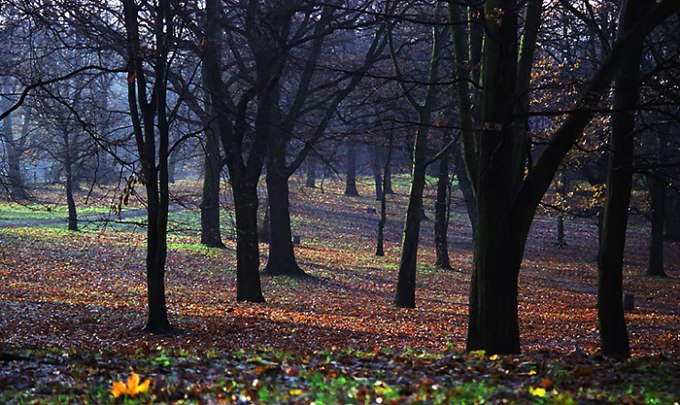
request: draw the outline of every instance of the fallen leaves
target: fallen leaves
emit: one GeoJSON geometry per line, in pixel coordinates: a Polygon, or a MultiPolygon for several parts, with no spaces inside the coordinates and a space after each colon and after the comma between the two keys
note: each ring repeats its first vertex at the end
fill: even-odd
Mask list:
{"type": "Polygon", "coordinates": [[[126,395],[131,397],[135,397],[140,394],[145,393],[148,391],[152,380],[149,378],[145,379],[140,385],[141,380],[138,374],[132,372],[128,378],[127,383],[120,380],[113,382],[110,392],[115,399],[123,395],[126,395]]]}
{"type": "MultiPolygon", "coordinates": [[[[520,319],[524,357],[489,355],[483,352],[453,355],[464,348],[470,261],[469,227],[452,221],[450,256],[461,272],[440,271],[432,267],[431,223],[424,223],[419,265],[416,309],[398,310],[391,306],[395,286],[403,195],[392,196],[386,258],[373,257],[374,219],[364,211],[371,197],[345,198],[328,192],[321,200],[315,195],[294,199],[296,233],[303,234],[303,243],[295,247],[299,263],[316,278],[310,280],[264,277],[262,281],[266,304],[235,303],[235,241],[226,240],[227,250],[195,249],[196,236],[172,236],[168,262],[167,292],[171,321],[182,329],[177,335],[151,336],[138,332],[145,315],[143,234],[131,232],[91,232],[69,233],[49,228],[0,230],[0,350],[57,347],[78,353],[66,359],[8,364],[0,365],[0,386],[26,386],[30,381],[16,376],[46,374],[45,387],[62,385],[82,394],[91,381],[108,393],[111,379],[131,368],[154,379],[148,394],[165,401],[208,396],[232,403],[241,398],[310,402],[313,392],[334,392],[328,397],[360,402],[359,397],[387,403],[395,398],[427,401],[462,396],[507,398],[521,402],[536,398],[528,388],[543,389],[546,400],[568,403],[566,392],[582,392],[594,400],[610,387],[635,382],[641,367],[623,370],[592,356],[598,349],[595,264],[593,260],[596,227],[581,223],[566,228],[581,237],[561,250],[553,246],[550,222],[540,218],[532,230],[520,283],[520,319]],[[81,361],[82,351],[98,356],[81,361]],[[493,391],[502,384],[504,392],[493,391]]],[[[634,311],[626,314],[635,358],[652,355],[676,356],[680,351],[680,315],[677,310],[680,287],[677,281],[642,277],[645,261],[638,248],[627,257],[626,289],[642,298],[634,311]]],[[[679,372],[676,363],[667,364],[655,357],[666,375],[679,372]]],[[[646,235],[634,232],[629,240],[633,247],[645,240],[646,235]]],[[[645,402],[637,390],[634,401],[645,402]]],[[[671,384],[659,379],[658,386],[671,384]]]]}

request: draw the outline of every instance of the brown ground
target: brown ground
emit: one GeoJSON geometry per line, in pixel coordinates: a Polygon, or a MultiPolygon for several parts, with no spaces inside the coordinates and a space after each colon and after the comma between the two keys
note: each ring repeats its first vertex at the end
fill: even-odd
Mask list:
{"type": "MultiPolygon", "coordinates": [[[[74,234],[46,229],[3,229],[0,238],[0,350],[46,347],[133,350],[146,342],[155,346],[229,350],[252,347],[270,347],[302,351],[348,346],[368,350],[378,347],[444,349],[449,343],[459,350],[464,348],[467,316],[467,297],[471,257],[470,230],[464,214],[458,209],[453,213],[450,230],[450,261],[458,271],[441,271],[433,268],[432,222],[423,223],[416,310],[394,309],[391,304],[396,284],[401,221],[404,210],[405,192],[390,198],[386,258],[373,256],[377,217],[365,208],[377,206],[371,197],[342,197],[339,185],[327,184],[324,192],[293,187],[294,232],[303,238],[296,251],[301,265],[317,279],[313,281],[264,277],[262,282],[267,304],[235,303],[235,241],[227,240],[228,250],[204,250],[191,245],[174,245],[169,253],[167,287],[171,321],[183,331],[169,336],[149,336],[138,332],[145,316],[144,243],[142,234],[88,231],[74,234]]],[[[596,229],[592,220],[583,219],[567,221],[567,247],[554,246],[554,220],[540,214],[532,229],[520,278],[520,316],[523,350],[567,352],[576,350],[595,351],[598,345],[596,310],[596,229]]],[[[635,296],[636,307],[626,315],[634,355],[680,355],[680,244],[666,244],[666,260],[669,279],[644,277],[648,242],[646,223],[635,219],[628,237],[624,289],[635,296]]],[[[196,244],[196,236],[174,236],[174,243],[196,244]]],[[[361,189],[362,196],[371,196],[371,187],[361,189]]]]}

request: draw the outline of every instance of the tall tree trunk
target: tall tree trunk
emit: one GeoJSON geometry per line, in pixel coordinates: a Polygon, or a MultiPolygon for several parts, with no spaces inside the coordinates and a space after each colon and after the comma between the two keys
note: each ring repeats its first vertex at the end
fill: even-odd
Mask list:
{"type": "Polygon", "coordinates": [[[461,147],[459,143],[454,147],[453,156],[454,172],[458,181],[459,187],[462,193],[466,210],[471,226],[473,235],[475,234],[477,219],[476,206],[473,186],[466,169],[461,147]]]}
{"type": "Polygon", "coordinates": [[[664,238],[667,240],[676,241],[680,241],[680,192],[676,189],[667,194],[665,207],[664,230],[664,238]]]}
{"type": "Polygon", "coordinates": [[[384,193],[390,195],[395,193],[393,189],[392,182],[392,164],[388,165],[384,173],[384,193]]]}
{"type": "Polygon", "coordinates": [[[519,186],[517,182],[523,167],[517,157],[518,131],[513,124],[515,91],[517,87],[517,16],[510,11],[516,9],[516,1],[490,0],[485,3],[485,14],[491,17],[485,33],[482,89],[482,130],[479,140],[479,150],[476,185],[477,213],[477,226],[475,238],[473,281],[470,292],[470,315],[467,342],[467,350],[483,349],[491,353],[516,353],[520,351],[517,305],[518,277],[522,256],[522,237],[517,219],[512,212],[512,205],[507,201],[519,186]]]}
{"type": "MultiPolygon", "coordinates": [[[[21,171],[21,152],[18,147],[18,140],[15,139],[12,120],[12,115],[9,115],[2,120],[2,128],[7,164],[7,175],[8,187],[11,197],[16,200],[22,200],[26,198],[26,192],[21,171]]],[[[0,108],[6,109],[8,102],[3,100],[0,103],[0,108]]],[[[0,90],[3,91],[4,85],[0,90]]]]}
{"type": "Polygon", "coordinates": [[[359,196],[356,184],[356,156],[357,150],[355,141],[349,140],[347,144],[347,164],[346,185],[344,194],[348,196],[359,196]]]}
{"type": "Polygon", "coordinates": [[[306,171],[306,187],[315,188],[316,186],[316,163],[315,159],[310,156],[308,156],[305,161],[306,171]]]}
{"type": "Polygon", "coordinates": [[[646,176],[650,200],[651,212],[651,233],[648,265],[646,274],[650,276],[668,277],[664,270],[664,241],[663,234],[665,199],[666,197],[666,185],[664,181],[652,173],[648,173],[646,176]]]}
{"type": "Polygon", "coordinates": [[[382,176],[383,169],[380,164],[380,160],[378,146],[374,144],[369,145],[369,156],[371,165],[371,169],[373,174],[375,187],[375,197],[376,201],[381,201],[383,192],[383,174],[382,176]]]}
{"type": "Polygon", "coordinates": [[[221,172],[223,165],[219,150],[218,138],[211,123],[207,123],[205,134],[205,140],[204,173],[202,193],[202,200],[200,205],[201,221],[201,243],[209,247],[221,248],[225,248],[221,235],[220,216],[220,204],[219,199],[221,176],[221,172]]]}
{"type": "Polygon", "coordinates": [[[259,271],[259,252],[257,226],[257,215],[258,205],[257,182],[249,183],[234,182],[232,185],[235,207],[237,242],[237,301],[265,302],[261,290],[259,271]]]}
{"type": "Polygon", "coordinates": [[[427,168],[426,155],[428,147],[427,138],[429,134],[430,122],[437,95],[437,87],[434,83],[439,79],[439,64],[441,56],[443,36],[447,34],[446,30],[439,30],[435,28],[432,32],[433,41],[428,76],[428,82],[432,84],[427,87],[424,104],[420,105],[413,99],[409,99],[410,103],[418,113],[418,125],[414,141],[413,156],[412,177],[402,241],[397,288],[394,305],[400,308],[415,308],[415,299],[417,260],[420,226],[423,213],[423,193],[427,168]]]}
{"type": "MultiPolygon", "coordinates": [[[[394,305],[400,308],[415,308],[416,271],[417,267],[417,256],[423,199],[423,192],[425,184],[425,174],[426,168],[425,163],[426,139],[428,131],[428,127],[421,123],[416,135],[414,151],[414,160],[412,172],[412,178],[403,233],[397,289],[394,305]]],[[[424,116],[419,122],[423,122],[424,116]]]]}
{"type": "Polygon", "coordinates": [[[73,189],[73,181],[72,164],[68,158],[66,164],[66,177],[65,190],[67,199],[68,217],[68,230],[73,231],[78,231],[78,223],[77,212],[73,189]]]}
{"type": "Polygon", "coordinates": [[[171,42],[169,36],[173,33],[171,7],[167,0],[159,0],[153,20],[153,28],[158,56],[153,71],[153,97],[148,100],[147,77],[148,71],[139,57],[140,53],[138,18],[138,5],[132,0],[123,0],[128,51],[128,69],[127,92],[131,118],[139,157],[142,166],[141,170],[147,193],[147,217],[148,221],[147,236],[146,269],[148,309],[147,320],[144,330],[151,333],[165,333],[173,329],[167,318],[164,281],[167,250],[167,227],[169,200],[168,173],[169,124],[167,118],[167,80],[166,76],[168,48],[171,42]],[[158,135],[158,145],[155,139],[158,135]]]}
{"type": "Polygon", "coordinates": [[[176,180],[177,168],[180,159],[179,157],[180,149],[176,148],[170,155],[168,161],[168,181],[170,184],[174,184],[176,180]]]}
{"type": "MultiPolygon", "coordinates": [[[[448,251],[448,216],[450,183],[449,178],[449,153],[445,153],[439,160],[439,167],[435,210],[434,237],[436,258],[435,267],[448,270],[452,269],[450,262],[448,251]]],[[[444,140],[445,145],[450,141],[450,135],[447,130],[447,135],[444,140]]]]}
{"type": "MultiPolygon", "coordinates": [[[[603,354],[629,357],[630,350],[622,302],[623,290],[623,263],[628,213],[632,184],[634,141],[635,111],[638,102],[640,65],[643,43],[641,39],[630,45],[631,52],[623,59],[615,78],[614,95],[614,108],[611,137],[611,150],[607,180],[607,192],[598,265],[598,316],[603,354]]],[[[640,17],[656,3],[651,0],[629,0],[623,5],[621,32],[625,33],[631,29],[640,17]]]]}
{"type": "MultiPolygon", "coordinates": [[[[307,275],[297,264],[294,253],[290,217],[289,187],[287,174],[283,173],[277,163],[282,156],[278,156],[278,152],[270,151],[266,179],[268,195],[270,228],[269,257],[264,273],[268,275],[306,276],[307,275]]],[[[286,151],[282,147],[279,151],[286,151]]]]}
{"type": "MultiPolygon", "coordinates": [[[[381,193],[380,206],[380,218],[378,224],[376,255],[380,257],[384,256],[384,229],[387,217],[386,208],[386,199],[387,193],[381,193]]],[[[392,158],[392,149],[394,137],[392,132],[393,128],[389,134],[388,148],[385,163],[383,168],[384,172],[384,176],[382,176],[382,183],[381,185],[382,189],[386,189],[388,178],[387,173],[389,170],[392,158]]]]}
{"type": "MultiPolygon", "coordinates": [[[[517,314],[517,280],[527,235],[538,205],[549,187],[560,164],[591,119],[597,107],[608,93],[612,77],[618,70],[621,61],[631,53],[631,44],[642,39],[658,24],[678,10],[678,1],[664,0],[650,12],[645,14],[645,19],[632,33],[619,39],[586,86],[576,102],[574,110],[567,115],[524,178],[515,172],[524,172],[525,162],[517,157],[517,153],[526,153],[526,148],[518,148],[518,144],[526,145],[521,135],[511,127],[516,124],[514,112],[515,92],[520,87],[514,82],[516,57],[515,53],[517,16],[510,11],[516,10],[516,2],[487,0],[485,4],[486,34],[484,45],[482,115],[476,190],[478,222],[475,244],[474,263],[470,296],[470,316],[467,345],[468,350],[484,349],[489,353],[513,353],[519,351],[519,336],[517,314]],[[510,184],[514,179],[521,179],[520,184],[510,184]]],[[[525,19],[525,24],[537,25],[540,21],[525,19]]],[[[533,46],[527,40],[522,45],[533,46]]],[[[530,80],[527,76],[518,80],[530,80]]],[[[617,300],[621,304],[620,294],[617,300]]]]}
{"type": "MultiPolygon", "coordinates": [[[[560,205],[557,220],[557,226],[556,245],[559,247],[563,247],[567,245],[565,235],[564,221],[565,217],[565,208],[562,203],[560,205]]],[[[568,178],[565,170],[561,170],[558,177],[559,177],[558,191],[560,196],[563,200],[567,194],[569,187],[568,178]]]]}

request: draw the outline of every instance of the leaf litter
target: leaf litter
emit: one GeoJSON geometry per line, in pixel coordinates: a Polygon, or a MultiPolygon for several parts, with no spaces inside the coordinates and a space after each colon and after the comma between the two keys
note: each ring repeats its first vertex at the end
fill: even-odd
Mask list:
{"type": "Polygon", "coordinates": [[[569,246],[560,249],[553,245],[550,218],[538,218],[532,230],[520,278],[520,316],[523,356],[495,356],[463,353],[467,318],[467,297],[471,257],[468,225],[451,223],[450,253],[456,272],[434,269],[432,223],[423,223],[416,309],[400,310],[391,307],[398,265],[399,215],[405,195],[390,197],[392,216],[387,229],[387,257],[373,257],[375,218],[364,208],[375,203],[368,197],[344,198],[330,189],[321,196],[314,191],[294,194],[293,203],[294,232],[304,236],[295,251],[301,266],[315,278],[309,280],[281,277],[262,277],[267,304],[235,303],[235,241],[227,240],[227,250],[190,249],[194,236],[171,236],[177,247],[168,253],[167,292],[171,322],[179,328],[175,334],[154,337],[139,332],[145,317],[144,236],[137,232],[91,232],[69,233],[49,228],[21,228],[0,230],[0,353],[0,399],[70,398],[67,402],[99,403],[112,401],[111,384],[134,373],[151,381],[147,398],[154,402],[246,403],[250,402],[351,403],[455,402],[485,398],[494,402],[529,402],[541,400],[572,404],[581,400],[638,403],[651,399],[676,400],[680,395],[675,379],[680,373],[679,257],[677,244],[667,245],[669,279],[644,277],[647,244],[644,230],[629,231],[624,288],[636,297],[636,308],[626,314],[634,358],[624,362],[598,355],[594,225],[578,218],[568,224],[569,246]]]}

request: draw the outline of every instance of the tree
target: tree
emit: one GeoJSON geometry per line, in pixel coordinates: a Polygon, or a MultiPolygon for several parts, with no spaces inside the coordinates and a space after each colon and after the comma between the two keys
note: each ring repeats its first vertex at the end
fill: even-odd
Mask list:
{"type": "MultiPolygon", "coordinates": [[[[450,152],[446,151],[439,159],[437,189],[435,204],[435,218],[434,231],[435,253],[436,254],[435,265],[438,268],[448,270],[452,269],[448,252],[448,238],[449,214],[451,186],[449,175],[450,152]]],[[[448,128],[444,128],[445,134],[443,140],[445,145],[451,142],[452,138],[451,134],[452,130],[448,128]]]]}
{"type": "MultiPolygon", "coordinates": [[[[373,64],[380,58],[386,43],[384,37],[384,26],[379,26],[376,32],[371,29],[376,23],[373,19],[362,16],[361,12],[374,5],[369,1],[359,1],[347,10],[328,4],[318,5],[304,1],[290,4],[290,8],[306,15],[313,15],[319,18],[298,20],[291,17],[285,24],[296,23],[291,38],[282,38],[291,55],[285,83],[274,91],[275,107],[270,125],[269,152],[267,164],[267,184],[270,231],[269,257],[265,270],[268,275],[307,276],[297,264],[293,248],[290,218],[289,179],[299,168],[313,148],[320,144],[324,135],[343,109],[340,105],[357,87],[373,64]],[[299,63],[298,70],[294,70],[295,62],[299,63]],[[298,149],[297,154],[291,152],[298,149]]],[[[350,147],[349,160],[355,156],[350,147]]],[[[356,191],[349,188],[348,192],[356,191]]]]}
{"type": "MultiPolygon", "coordinates": [[[[607,180],[607,196],[604,214],[603,229],[598,264],[598,315],[602,348],[604,354],[628,357],[630,352],[622,302],[623,290],[623,261],[628,214],[632,184],[634,139],[635,115],[640,85],[640,63],[642,56],[643,38],[638,38],[629,45],[630,50],[621,61],[621,65],[615,77],[614,94],[614,108],[611,138],[611,149],[607,180]]],[[[643,0],[628,0],[623,6],[621,26],[622,35],[628,33],[642,15],[654,5],[655,1],[643,0]]]]}
{"type": "Polygon", "coordinates": [[[220,1],[208,0],[206,4],[206,17],[204,59],[207,78],[207,90],[210,96],[210,104],[214,110],[216,126],[226,157],[234,199],[237,239],[237,301],[263,302],[259,272],[259,252],[257,228],[258,192],[257,187],[264,163],[270,136],[270,126],[276,113],[276,94],[289,51],[281,45],[290,31],[290,17],[294,10],[286,7],[276,8],[267,2],[249,0],[243,4],[244,19],[242,26],[246,43],[252,54],[255,74],[252,87],[241,94],[237,105],[229,105],[233,97],[222,76],[220,15],[222,16],[220,1]],[[256,97],[254,124],[251,137],[245,137],[250,133],[246,114],[249,104],[256,97]]]}
{"type": "MultiPolygon", "coordinates": [[[[12,198],[18,200],[22,200],[27,197],[27,193],[22,171],[22,155],[28,150],[28,138],[29,124],[31,120],[31,108],[26,110],[23,119],[23,123],[20,131],[16,131],[14,125],[13,116],[8,116],[2,120],[2,128],[0,135],[4,148],[4,153],[6,165],[6,182],[2,181],[12,198]]],[[[0,103],[0,107],[4,110],[9,108],[7,100],[3,98],[0,103]]],[[[4,93],[9,86],[4,83],[0,88],[0,92],[4,93]]]]}
{"type": "MultiPolygon", "coordinates": [[[[533,165],[526,167],[526,133],[517,127],[516,110],[517,89],[523,88],[529,77],[518,77],[518,72],[527,72],[521,65],[529,62],[536,41],[523,40],[518,51],[517,2],[502,0],[485,2],[485,35],[482,68],[481,121],[477,149],[476,197],[478,214],[470,298],[470,313],[467,344],[467,350],[483,349],[491,353],[515,353],[520,351],[517,307],[518,277],[527,236],[535,211],[562,160],[593,116],[597,107],[608,92],[610,83],[620,64],[631,52],[631,45],[645,36],[658,24],[680,7],[680,2],[673,0],[664,1],[644,15],[639,24],[616,42],[596,73],[590,78],[572,110],[568,112],[533,165]]],[[[529,35],[540,24],[540,18],[525,18],[524,36],[529,35]]]]}
{"type": "MultiPolygon", "coordinates": [[[[435,106],[438,90],[439,70],[445,38],[448,30],[433,26],[431,52],[427,77],[427,85],[423,102],[418,102],[408,90],[404,87],[404,94],[418,116],[413,151],[412,178],[402,240],[397,288],[394,305],[400,308],[415,308],[416,273],[420,226],[423,207],[423,192],[425,185],[425,178],[427,163],[426,156],[428,145],[427,139],[431,128],[430,123],[435,106]]],[[[393,56],[395,71],[398,77],[403,78],[396,56],[396,49],[391,36],[390,49],[393,56]]],[[[439,18],[439,7],[435,12],[435,18],[439,18]]]]}
{"type": "Polygon", "coordinates": [[[159,0],[158,7],[151,9],[132,0],[122,0],[124,11],[128,65],[127,90],[131,120],[141,166],[140,178],[144,184],[147,196],[147,242],[146,263],[148,310],[147,323],[143,330],[153,333],[166,333],[173,329],[167,317],[165,294],[165,265],[167,254],[167,231],[169,200],[168,171],[169,137],[168,106],[167,102],[168,86],[167,73],[174,40],[174,11],[169,1],[159,0]],[[145,21],[150,18],[149,32],[140,31],[140,21],[145,21]],[[153,61],[150,68],[144,65],[153,61]]]}
{"type": "MultiPolygon", "coordinates": [[[[214,109],[210,102],[210,95],[206,92],[204,99],[205,108],[203,121],[204,131],[204,160],[203,169],[204,175],[203,179],[202,200],[200,205],[201,215],[201,243],[209,247],[226,248],[222,240],[220,222],[220,206],[219,202],[221,174],[225,163],[220,151],[219,137],[214,109]]],[[[208,75],[204,65],[202,72],[203,89],[208,88],[208,75]]]]}

